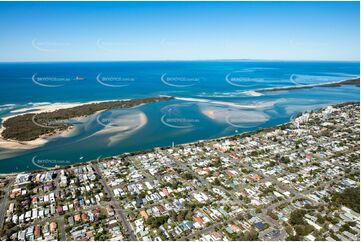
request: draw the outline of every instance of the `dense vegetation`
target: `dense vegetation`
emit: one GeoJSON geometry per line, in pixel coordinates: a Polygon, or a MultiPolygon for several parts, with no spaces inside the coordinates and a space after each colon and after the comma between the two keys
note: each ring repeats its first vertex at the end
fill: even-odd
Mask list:
{"type": "Polygon", "coordinates": [[[284,87],[277,88],[263,89],[257,91],[259,92],[264,92],[279,91],[284,90],[303,89],[309,89],[315,87],[337,87],[345,85],[354,85],[359,87],[360,85],[360,78],[355,78],[357,79],[352,79],[339,82],[331,83],[320,84],[310,85],[309,86],[305,85],[300,86],[284,87]]]}
{"type": "Polygon", "coordinates": [[[72,118],[88,116],[99,111],[117,108],[130,108],[141,104],[145,104],[167,100],[173,99],[173,97],[152,97],[148,98],[128,100],[111,101],[81,105],[71,108],[61,109],[51,112],[45,112],[37,114],[30,113],[13,117],[6,120],[3,124],[5,128],[1,135],[6,139],[10,139],[20,141],[29,141],[34,140],[43,135],[51,135],[56,132],[65,130],[74,124],[63,122],[72,118]]]}
{"type": "Polygon", "coordinates": [[[334,202],[336,204],[341,204],[345,206],[350,208],[358,213],[360,212],[360,188],[358,187],[354,188],[349,188],[345,189],[342,193],[334,193],[332,196],[332,202],[334,202]]]}
{"type": "Polygon", "coordinates": [[[302,237],[305,236],[309,234],[313,231],[313,227],[307,223],[304,219],[305,213],[306,215],[306,210],[301,209],[297,209],[297,210],[292,211],[290,215],[289,222],[292,226],[294,230],[296,233],[295,235],[291,235],[285,240],[290,240],[297,241],[302,240],[302,237]]]}
{"type": "Polygon", "coordinates": [[[299,225],[306,224],[306,222],[304,220],[304,216],[306,213],[306,211],[301,209],[297,209],[297,210],[292,211],[290,215],[289,222],[290,224],[295,225],[299,225]]]}

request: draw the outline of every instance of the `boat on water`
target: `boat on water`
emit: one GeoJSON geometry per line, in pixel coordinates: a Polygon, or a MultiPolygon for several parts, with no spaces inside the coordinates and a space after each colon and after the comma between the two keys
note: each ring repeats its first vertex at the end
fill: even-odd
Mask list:
{"type": "Polygon", "coordinates": [[[85,80],[86,80],[86,78],[82,76],[76,76],[76,80],[80,81],[85,80]]]}

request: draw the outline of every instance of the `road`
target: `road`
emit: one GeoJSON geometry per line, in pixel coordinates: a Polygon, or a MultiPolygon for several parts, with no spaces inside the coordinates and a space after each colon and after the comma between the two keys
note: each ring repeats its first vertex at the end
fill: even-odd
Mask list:
{"type": "Polygon", "coordinates": [[[106,182],[102,177],[102,174],[97,165],[98,164],[92,164],[93,167],[95,171],[99,176],[102,183],[107,193],[110,197],[112,202],[113,207],[114,206],[117,217],[121,219],[121,222],[126,231],[127,235],[131,241],[136,241],[137,239],[128,221],[124,211],[123,210],[115,199],[112,191],[106,182]]]}
{"type": "Polygon", "coordinates": [[[181,241],[192,240],[195,236],[200,235],[207,234],[211,232],[216,228],[218,227],[219,228],[223,226],[224,225],[231,223],[233,220],[238,219],[240,219],[236,216],[214,224],[197,231],[190,234],[179,239],[179,241],[181,241]]]}
{"type": "Polygon", "coordinates": [[[6,209],[8,204],[10,191],[15,180],[13,179],[12,178],[4,189],[5,193],[4,192],[4,197],[1,201],[0,210],[0,228],[3,228],[4,221],[5,217],[6,209]]]}
{"type": "Polygon", "coordinates": [[[66,239],[65,229],[64,226],[65,228],[64,220],[64,216],[61,216],[58,221],[59,227],[59,233],[60,239],[61,241],[65,241],[66,239]]]}

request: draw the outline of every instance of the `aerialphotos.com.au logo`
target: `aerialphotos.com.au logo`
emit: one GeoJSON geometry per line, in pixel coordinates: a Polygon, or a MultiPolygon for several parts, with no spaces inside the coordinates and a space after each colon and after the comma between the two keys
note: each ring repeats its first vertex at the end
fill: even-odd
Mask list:
{"type": "Polygon", "coordinates": [[[130,85],[136,80],[134,77],[121,75],[119,74],[107,74],[99,73],[96,77],[97,82],[104,86],[109,87],[115,87],[117,88],[122,87],[126,87],[130,85]]]}
{"type": "Polygon", "coordinates": [[[318,84],[326,84],[326,83],[338,81],[341,78],[336,76],[318,75],[312,75],[296,74],[292,74],[289,79],[291,83],[295,84],[297,86],[304,86],[318,84]]]}
{"type": "Polygon", "coordinates": [[[292,74],[289,79],[290,79],[290,82],[297,86],[307,85],[305,81],[308,79],[304,77],[308,77],[304,75],[292,74]]]}
{"type": "Polygon", "coordinates": [[[289,79],[291,83],[292,83],[298,86],[316,85],[321,84],[333,83],[340,82],[340,81],[359,77],[360,76],[356,75],[341,73],[331,73],[325,74],[327,73],[323,74],[308,75],[302,74],[292,74],[289,79]]]}
{"type": "Polygon", "coordinates": [[[48,87],[52,88],[57,87],[62,87],[74,79],[70,77],[54,76],[39,76],[36,72],[31,78],[34,84],[44,87],[48,87]]]}
{"type": "Polygon", "coordinates": [[[53,120],[49,121],[49,119],[44,117],[43,118],[41,113],[37,114],[37,113],[32,116],[32,122],[36,125],[43,128],[47,128],[56,129],[64,126],[65,125],[72,125],[81,124],[81,122],[79,121],[69,119],[61,120],[53,120]]]}
{"type": "Polygon", "coordinates": [[[173,75],[165,73],[160,78],[162,82],[166,85],[173,87],[177,87],[181,88],[194,86],[195,85],[200,82],[201,78],[199,77],[187,75],[173,75]]]}
{"type": "Polygon", "coordinates": [[[255,73],[257,71],[253,70],[249,70],[245,69],[246,70],[235,71],[228,73],[225,77],[226,82],[233,86],[240,87],[248,87],[255,86],[257,82],[259,82],[263,80],[262,78],[257,77],[253,77],[249,74],[251,73],[255,73]]]}
{"type": "Polygon", "coordinates": [[[232,111],[227,111],[224,116],[225,116],[225,120],[227,124],[236,128],[253,128],[258,126],[268,121],[270,117],[265,113],[261,111],[243,111],[236,110],[232,111]]]}
{"type": "Polygon", "coordinates": [[[96,118],[96,122],[100,125],[104,127],[115,127],[118,125],[114,125],[112,122],[113,120],[109,118],[103,117],[100,116],[102,115],[98,115],[96,118]]]}
{"type": "Polygon", "coordinates": [[[70,46],[70,43],[54,41],[38,41],[37,39],[33,39],[32,42],[32,47],[37,50],[43,52],[57,52],[63,50],[67,47],[70,46]]]}
{"type": "Polygon", "coordinates": [[[100,125],[104,127],[114,128],[117,127],[128,127],[130,126],[129,122],[131,122],[131,124],[135,124],[138,120],[141,113],[141,112],[137,110],[125,109],[127,110],[118,109],[114,109],[116,110],[112,110],[104,112],[99,113],[96,118],[96,122],[100,125]]]}
{"type": "Polygon", "coordinates": [[[60,128],[62,126],[61,123],[56,124],[56,123],[49,124],[48,120],[42,118],[37,115],[39,114],[34,114],[32,117],[32,122],[37,126],[44,128],[51,128],[55,129],[56,128],[60,128]]]}
{"type": "Polygon", "coordinates": [[[225,120],[227,123],[227,124],[236,128],[248,128],[255,127],[259,125],[260,124],[256,122],[250,123],[245,123],[244,118],[245,117],[234,115],[235,114],[231,115],[226,115],[225,120]]]}
{"type": "Polygon", "coordinates": [[[99,155],[96,159],[97,163],[101,162],[102,160],[102,155],[99,155]]]}
{"type": "Polygon", "coordinates": [[[200,120],[198,119],[184,117],[182,113],[178,111],[179,106],[177,105],[168,105],[162,109],[162,113],[163,111],[164,113],[161,118],[161,122],[165,125],[172,128],[183,129],[192,128],[197,124],[199,124],[200,120]]]}
{"type": "Polygon", "coordinates": [[[101,39],[98,39],[96,43],[96,46],[101,50],[110,53],[115,53],[124,52],[130,45],[130,43],[118,41],[105,41],[101,39]]]}
{"type": "Polygon", "coordinates": [[[41,168],[42,169],[51,169],[58,166],[63,166],[70,165],[72,162],[70,160],[66,160],[48,159],[38,159],[37,156],[33,156],[32,160],[32,164],[33,164],[37,167],[41,168]]]}

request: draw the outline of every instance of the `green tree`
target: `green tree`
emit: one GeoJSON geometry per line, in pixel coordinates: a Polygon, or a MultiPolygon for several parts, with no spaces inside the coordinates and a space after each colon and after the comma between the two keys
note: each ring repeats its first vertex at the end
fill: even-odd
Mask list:
{"type": "Polygon", "coordinates": [[[305,223],[304,219],[303,219],[306,212],[304,210],[298,209],[296,210],[295,210],[291,212],[289,222],[293,225],[300,225],[305,224],[305,223]]]}

